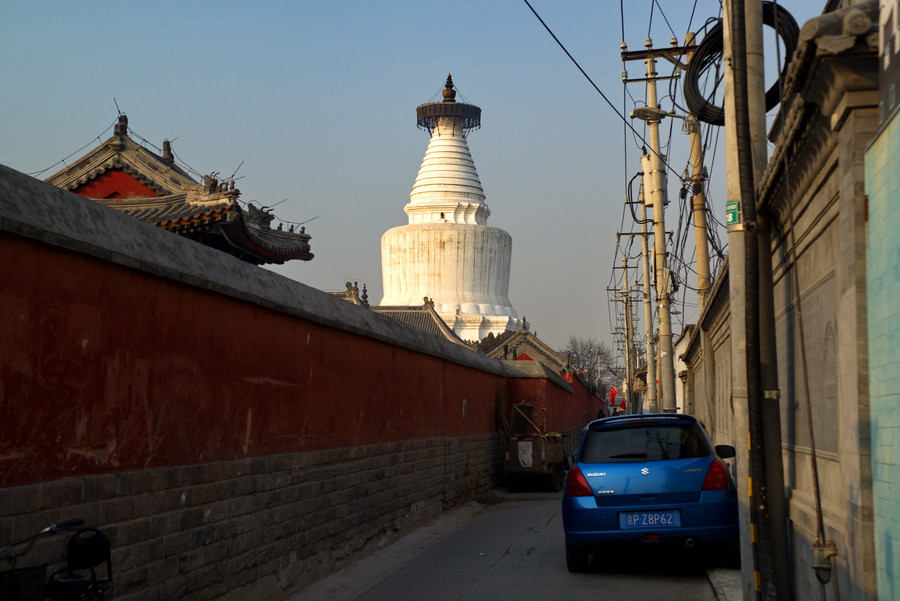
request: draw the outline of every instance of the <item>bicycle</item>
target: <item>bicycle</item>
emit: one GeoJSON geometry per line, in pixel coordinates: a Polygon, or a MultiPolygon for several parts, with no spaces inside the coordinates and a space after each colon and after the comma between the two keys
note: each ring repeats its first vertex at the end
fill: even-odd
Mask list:
{"type": "Polygon", "coordinates": [[[79,518],[49,525],[36,534],[10,546],[0,553],[0,559],[8,561],[10,570],[0,571],[0,601],[76,601],[103,600],[107,591],[112,585],[112,579],[109,541],[101,530],[94,528],[78,528],[84,524],[84,519],[79,518]],[[40,538],[60,532],[76,530],[68,540],[66,554],[66,568],[55,571],[47,581],[47,564],[16,568],[16,561],[31,550],[40,538]],[[106,578],[97,578],[96,567],[106,564],[106,578]]]}

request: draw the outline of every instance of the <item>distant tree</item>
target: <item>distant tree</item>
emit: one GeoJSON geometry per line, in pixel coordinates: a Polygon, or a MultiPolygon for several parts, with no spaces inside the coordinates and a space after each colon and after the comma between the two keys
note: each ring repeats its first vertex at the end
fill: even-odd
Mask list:
{"type": "Polygon", "coordinates": [[[582,338],[575,336],[571,336],[563,349],[562,354],[567,357],[569,364],[575,372],[582,376],[597,393],[604,396],[613,380],[611,370],[615,365],[615,359],[611,349],[606,343],[600,342],[593,338],[582,338]]]}

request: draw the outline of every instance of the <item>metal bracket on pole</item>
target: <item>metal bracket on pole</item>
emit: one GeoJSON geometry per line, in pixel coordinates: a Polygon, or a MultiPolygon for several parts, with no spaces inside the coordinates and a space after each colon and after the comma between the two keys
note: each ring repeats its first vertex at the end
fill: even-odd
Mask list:
{"type": "Polygon", "coordinates": [[[832,558],[838,555],[835,543],[830,540],[823,544],[817,542],[813,544],[813,566],[817,579],[824,584],[830,581],[833,567],[832,564],[832,558]]]}

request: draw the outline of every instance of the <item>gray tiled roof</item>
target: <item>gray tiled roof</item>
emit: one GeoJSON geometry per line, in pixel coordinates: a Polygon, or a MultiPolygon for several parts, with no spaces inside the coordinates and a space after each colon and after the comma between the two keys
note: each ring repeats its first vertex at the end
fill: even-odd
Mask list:
{"type": "Polygon", "coordinates": [[[372,310],[381,314],[439,337],[464,346],[469,346],[462,340],[455,333],[434,310],[433,303],[427,303],[423,306],[414,307],[406,306],[372,306],[372,310]]]}
{"type": "Polygon", "coordinates": [[[240,191],[235,189],[233,181],[221,182],[214,176],[203,176],[203,183],[197,182],[176,164],[169,143],[164,144],[164,157],[134,142],[127,134],[127,118],[122,114],[113,136],[73,163],[45,180],[58,187],[76,192],[84,185],[108,172],[122,172],[157,194],[152,196],[117,198],[91,198],[96,202],[153,225],[181,234],[198,232],[225,240],[217,247],[252,263],[283,263],[289,260],[311,260],[314,256],[310,251],[310,237],[302,227],[299,232],[270,229],[269,225],[273,218],[270,213],[250,205],[245,209],[239,203],[240,191]]]}

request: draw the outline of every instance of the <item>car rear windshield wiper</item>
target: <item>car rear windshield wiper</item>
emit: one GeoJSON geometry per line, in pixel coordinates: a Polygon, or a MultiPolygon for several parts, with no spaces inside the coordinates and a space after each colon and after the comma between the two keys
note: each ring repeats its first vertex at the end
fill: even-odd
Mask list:
{"type": "Polygon", "coordinates": [[[611,455],[609,459],[630,458],[640,458],[644,459],[648,457],[646,453],[625,453],[623,454],[611,455]]]}

